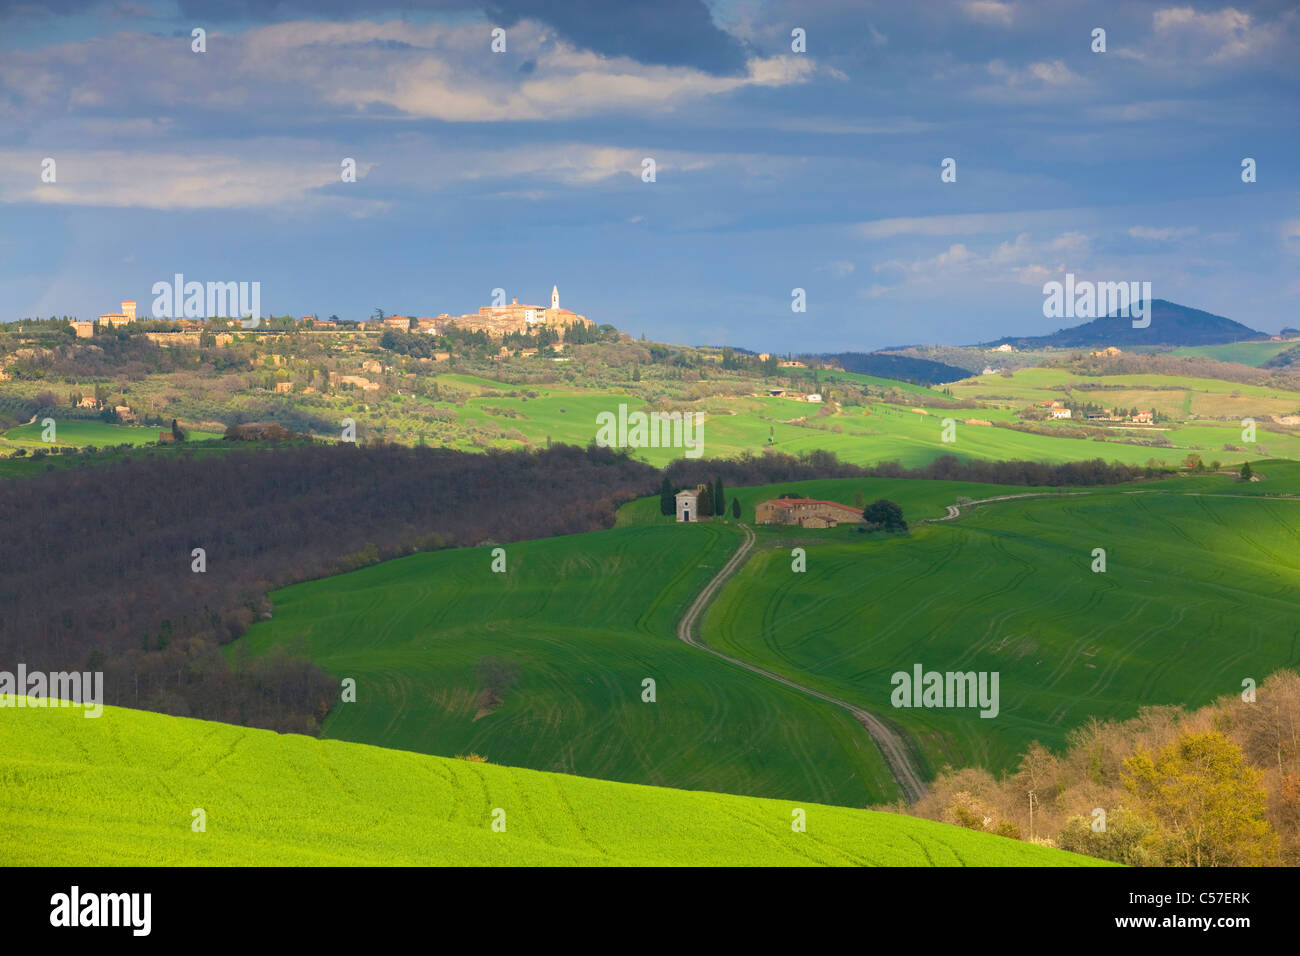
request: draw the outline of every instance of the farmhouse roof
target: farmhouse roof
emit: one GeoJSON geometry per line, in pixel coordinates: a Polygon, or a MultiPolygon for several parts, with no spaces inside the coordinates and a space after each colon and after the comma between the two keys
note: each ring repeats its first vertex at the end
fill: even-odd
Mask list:
{"type": "Polygon", "coordinates": [[[813,504],[827,506],[860,515],[862,510],[837,502],[807,498],[778,498],[767,502],[778,507],[787,508],[796,505],[808,505],[813,504]]]}

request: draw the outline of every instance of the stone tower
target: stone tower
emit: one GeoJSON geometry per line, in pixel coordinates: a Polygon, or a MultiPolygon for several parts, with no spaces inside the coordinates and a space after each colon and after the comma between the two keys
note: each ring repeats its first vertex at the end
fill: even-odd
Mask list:
{"type": "Polygon", "coordinates": [[[559,310],[559,300],[558,287],[557,285],[553,285],[551,300],[551,309],[555,310],[559,310]]]}

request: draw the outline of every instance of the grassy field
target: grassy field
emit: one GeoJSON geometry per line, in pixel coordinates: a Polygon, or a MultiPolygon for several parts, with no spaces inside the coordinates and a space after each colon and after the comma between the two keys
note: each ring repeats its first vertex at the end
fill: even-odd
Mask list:
{"type": "Polygon", "coordinates": [[[976,399],[1008,407],[1020,408],[1038,401],[1062,398],[1065,388],[1072,389],[1077,397],[1107,406],[1151,408],[1174,417],[1239,419],[1246,416],[1283,415],[1294,413],[1300,406],[1300,394],[1279,389],[1220,380],[1156,374],[1088,376],[1057,368],[1030,368],[1016,371],[1012,377],[984,376],[965,380],[949,385],[954,397],[976,399]],[[1087,388],[1103,384],[1105,389],[1087,388]]]}
{"type": "MultiPolygon", "coordinates": [[[[798,388],[820,387],[834,398],[841,385],[870,386],[877,397],[865,405],[817,404],[764,395],[764,380],[699,382],[664,393],[647,388],[647,394],[672,399],[672,407],[703,413],[702,455],[727,458],[769,449],[795,455],[816,450],[831,451],[845,461],[864,465],[896,460],[908,466],[924,465],[944,453],[967,459],[1063,462],[1099,457],[1134,464],[1181,462],[1191,452],[1230,464],[1252,458],[1283,456],[1300,458],[1300,432],[1263,424],[1269,417],[1300,411],[1300,394],[1216,380],[1150,375],[1088,377],[1053,368],[1024,368],[1009,378],[996,375],[974,377],[951,385],[952,397],[984,403],[972,409],[915,408],[878,399],[885,389],[904,402],[943,399],[941,391],[853,373],[822,371],[816,387],[811,373],[799,369],[798,388]],[[1015,423],[1017,410],[1037,402],[1064,396],[1068,387],[1076,398],[1122,407],[1154,408],[1178,421],[1157,427],[1109,426],[1103,436],[1088,436],[1069,423],[1051,423],[1043,435],[965,422],[1015,423]],[[1240,421],[1247,416],[1261,421],[1257,446],[1239,452],[1225,445],[1245,446],[1240,421]],[[955,441],[943,441],[946,417],[956,420],[955,441]],[[754,394],[730,394],[751,388],[754,394]]],[[[288,415],[301,400],[316,420],[356,419],[362,436],[478,451],[494,448],[541,447],[552,441],[585,446],[597,437],[599,414],[647,410],[646,394],[631,394],[615,383],[591,388],[570,384],[517,384],[469,374],[441,372],[423,378],[440,389],[439,398],[396,390],[380,398],[358,393],[278,398],[288,415]]],[[[59,425],[59,440],[74,446],[156,442],[156,429],[73,420],[59,425]]],[[[35,422],[0,435],[0,451],[40,447],[41,425],[35,422]]],[[[660,467],[684,455],[685,448],[633,448],[634,456],[660,467]]],[[[250,399],[225,410],[245,415],[267,412],[250,399]]],[[[321,437],[337,439],[331,429],[321,437]]]]}
{"type": "MultiPolygon", "coordinates": [[[[1300,501],[1272,499],[1300,492],[1300,464],[1259,461],[1260,483],[1203,475],[1079,490],[896,479],[838,479],[733,489],[749,522],[757,502],[787,491],[853,504],[885,497],[900,503],[909,522],[942,516],[951,502],[1019,494],[1047,495],[968,508],[959,520],[914,527],[910,537],[861,536],[848,527],[820,530],[759,528],[759,549],[703,620],[703,638],[728,653],[877,711],[913,733],[932,772],[947,762],[1006,767],[1032,738],[1055,744],[1088,715],[1129,716],[1143,703],[1204,703],[1232,684],[1296,662],[1295,637],[1278,590],[1300,582],[1300,560],[1288,556],[1300,534],[1300,501]],[[933,710],[893,710],[888,676],[918,661],[930,670],[999,670],[1003,703],[997,719],[933,710]],[[791,573],[788,547],[808,545],[807,573],[791,573]],[[1106,547],[1110,566],[1104,576],[1089,571],[1092,547],[1106,547]],[[1242,621],[1230,634],[1220,630],[1234,615],[1242,621]]],[[[243,641],[255,655],[283,645],[304,652],[333,674],[358,681],[358,702],[337,707],[324,728],[330,737],[447,756],[474,751],[505,763],[631,782],[861,805],[891,800],[897,792],[872,744],[847,714],[686,647],[673,634],[681,612],[740,542],[730,520],[682,526],[659,514],[657,496],[624,505],[615,530],[510,545],[505,574],[493,574],[489,547],[417,555],[274,593],[275,617],[253,627],[243,641]],[[519,676],[492,699],[481,668],[491,660],[509,660],[519,676]],[[658,700],[650,705],[639,697],[644,677],[656,679],[658,700]]]]}
{"type": "Polygon", "coordinates": [[[738,529],[719,523],[672,527],[634,527],[508,545],[506,573],[492,573],[490,547],[421,554],[272,593],[274,619],[254,625],[242,641],[255,654],[277,645],[299,647],[333,675],[357,680],[357,701],[337,707],[324,726],[329,737],[442,755],[478,752],[495,762],[645,784],[735,792],[857,806],[892,801],[898,792],[871,740],[849,714],[692,649],[676,639],[674,628],[687,605],[741,541],[738,529]],[[519,675],[491,703],[480,668],[485,660],[507,660],[519,675]],[[642,702],[644,678],[656,680],[656,703],[642,702]]]}
{"type": "MultiPolygon", "coordinates": [[[[0,436],[0,451],[22,447],[30,449],[43,447],[48,448],[51,444],[77,447],[118,445],[123,444],[140,445],[156,443],[159,437],[159,432],[167,429],[151,426],[139,426],[111,424],[98,421],[77,419],[62,421],[55,418],[55,442],[47,443],[42,440],[43,426],[39,421],[9,429],[0,436]]],[[[218,433],[193,431],[187,433],[189,438],[195,441],[223,437],[218,433]]]]}
{"type": "Polygon", "coordinates": [[[249,442],[228,442],[216,438],[207,440],[157,446],[134,446],[125,450],[99,448],[95,453],[54,454],[37,457],[0,457],[0,479],[36,477],[49,471],[80,467],[106,467],[128,458],[153,457],[167,458],[184,455],[197,457],[258,449],[272,452],[285,444],[267,441],[249,442]]]}
{"type": "Polygon", "coordinates": [[[839,807],[629,785],[251,729],[110,707],[96,720],[75,709],[6,709],[0,713],[0,866],[253,865],[702,865],[1035,866],[1106,865],[1101,861],[906,816],[839,807]],[[791,830],[795,807],[806,812],[806,833],[791,830]],[[195,808],[205,811],[205,832],[192,830],[195,808]],[[492,831],[493,813],[504,810],[505,832],[492,831]]]}
{"type": "MultiPolygon", "coordinates": [[[[832,416],[810,418],[801,424],[776,424],[774,449],[795,455],[819,449],[834,452],[841,460],[866,465],[895,460],[909,467],[923,466],[943,454],[974,460],[1029,460],[1057,463],[1095,458],[1144,466],[1151,460],[1170,465],[1181,463],[1193,450],[1207,462],[1218,460],[1230,464],[1268,456],[1300,458],[1300,436],[1258,428],[1256,446],[1243,445],[1241,422],[1196,422],[1189,426],[1115,428],[1107,432],[1108,441],[1085,436],[1070,424],[1048,425],[1056,434],[1035,434],[1006,428],[965,423],[967,419],[997,422],[1015,420],[1012,409],[943,410],[929,408],[927,415],[901,406],[874,404],[866,408],[849,407],[832,416]],[[945,418],[952,418],[955,424],[952,442],[943,441],[945,418]],[[1168,440],[1168,448],[1143,443],[1155,440],[1168,440]],[[1228,443],[1247,450],[1233,451],[1223,448],[1228,443]]],[[[726,457],[746,448],[742,432],[754,424],[742,415],[726,418],[712,415],[705,423],[705,455],[726,457]],[[717,449],[716,441],[726,441],[726,455],[717,449]]],[[[1032,403],[1026,400],[1016,408],[1032,403]]]]}
{"type": "Polygon", "coordinates": [[[1255,367],[1259,367],[1281,352],[1298,344],[1298,340],[1291,339],[1283,342],[1254,342],[1200,346],[1187,346],[1175,349],[1171,353],[1179,356],[1206,357],[1225,362],[1234,362],[1255,367]]]}
{"type": "MultiPolygon", "coordinates": [[[[821,405],[765,396],[714,396],[688,406],[704,413],[702,455],[725,458],[770,449],[795,455],[814,450],[829,450],[848,462],[867,465],[895,459],[910,467],[926,464],[941,454],[984,460],[1021,459],[1058,462],[1097,458],[1143,465],[1152,459],[1174,465],[1193,452],[1229,463],[1273,455],[1300,457],[1300,438],[1289,433],[1260,432],[1260,447],[1238,453],[1222,447],[1242,443],[1240,417],[1290,413],[1300,407],[1300,395],[1212,380],[1130,375],[1087,380],[1056,369],[1019,370],[1011,379],[988,375],[951,385],[955,397],[986,400],[991,407],[968,409],[929,408],[924,415],[908,406],[875,402],[866,406],[821,405]],[[1062,397],[1064,385],[1097,382],[1125,387],[1088,394],[1094,402],[1156,409],[1196,420],[1194,426],[1112,428],[1106,441],[1081,435],[1070,423],[1052,426],[1055,434],[1040,435],[965,423],[966,419],[1013,422],[1016,410],[1040,400],[1062,397]],[[943,441],[943,420],[950,417],[957,421],[955,441],[943,441]]],[[[476,376],[444,374],[436,380],[467,395],[461,403],[426,403],[456,420],[455,429],[437,442],[463,448],[543,445],[548,441],[587,445],[597,436],[597,415],[626,405],[629,413],[647,409],[645,399],[615,390],[546,385],[515,386],[476,376]],[[464,440],[475,433],[482,446],[464,440]]],[[[937,390],[842,372],[824,372],[823,387],[842,381],[892,388],[921,397],[943,397],[937,390]]],[[[421,400],[407,397],[386,421],[391,434],[407,434],[421,426],[402,409],[420,407],[421,400]]],[[[633,455],[659,467],[683,455],[683,448],[640,448],[633,455]]],[[[364,416],[359,407],[347,413],[364,416]]]]}
{"type": "Polygon", "coordinates": [[[1239,691],[1244,677],[1261,681],[1274,669],[1300,664],[1300,631],[1292,598],[1300,580],[1300,500],[1273,497],[1300,493],[1300,465],[1260,461],[1261,483],[1244,483],[1221,476],[1200,476],[1100,489],[1075,496],[1005,501],[965,510],[959,520],[915,527],[909,537],[848,536],[808,549],[806,573],[792,573],[787,549],[759,550],[723,591],[702,622],[702,638],[723,651],[871,709],[903,725],[919,743],[932,772],[946,763],[1005,769],[1032,739],[1059,747],[1068,730],[1089,718],[1128,718],[1145,704],[1203,705],[1219,695],[1239,691]],[[972,710],[893,708],[891,675],[920,663],[926,670],[1000,673],[1000,713],[990,720],[972,710]],[[1093,548],[1106,549],[1107,571],[1092,573],[1093,548]]]}

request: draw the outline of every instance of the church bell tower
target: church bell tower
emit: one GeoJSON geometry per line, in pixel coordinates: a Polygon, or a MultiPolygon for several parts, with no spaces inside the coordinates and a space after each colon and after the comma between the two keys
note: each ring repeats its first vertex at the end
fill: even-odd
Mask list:
{"type": "Polygon", "coordinates": [[[551,300],[551,310],[559,310],[559,300],[558,287],[557,285],[553,285],[551,300]]]}

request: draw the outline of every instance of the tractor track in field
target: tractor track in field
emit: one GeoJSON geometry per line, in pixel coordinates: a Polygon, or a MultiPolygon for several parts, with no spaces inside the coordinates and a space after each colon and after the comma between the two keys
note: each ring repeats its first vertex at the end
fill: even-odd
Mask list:
{"type": "Polygon", "coordinates": [[[704,611],[716,596],[726,581],[736,573],[749,557],[756,540],[753,532],[746,524],[739,524],[745,539],[723,567],[698,594],[680,619],[677,629],[677,637],[687,644],[739,667],[846,710],[864,727],[878,748],[907,803],[914,803],[925,793],[925,785],[902,734],[870,712],[838,698],[798,683],[784,676],[723,653],[707,645],[695,635],[696,626],[704,611]]]}
{"type": "MultiPolygon", "coordinates": [[[[960,517],[962,507],[972,508],[986,503],[1021,499],[1055,497],[1072,497],[1096,495],[1100,492],[1088,491],[1077,491],[1073,492],[1040,492],[1020,493],[965,501],[945,506],[947,512],[943,517],[919,519],[915,524],[946,522],[960,517]]],[[[1170,489],[1141,489],[1121,491],[1122,494],[1136,495],[1140,494],[1173,495],[1202,498],[1230,498],[1271,501],[1286,500],[1295,500],[1300,496],[1292,495],[1240,495],[1193,491],[1187,492],[1170,489]]]]}

